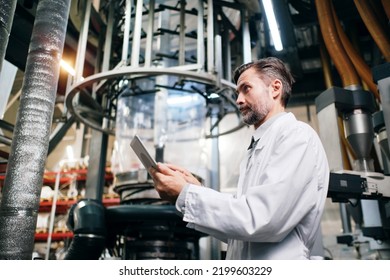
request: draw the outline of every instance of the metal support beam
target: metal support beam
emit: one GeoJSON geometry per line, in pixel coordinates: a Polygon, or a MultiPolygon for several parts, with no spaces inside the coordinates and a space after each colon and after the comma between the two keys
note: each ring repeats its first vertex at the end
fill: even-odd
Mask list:
{"type": "Polygon", "coordinates": [[[131,66],[134,67],[138,67],[139,65],[140,50],[141,42],[141,34],[142,22],[142,18],[143,0],[137,0],[136,9],[135,20],[133,32],[132,48],[131,59],[131,66]]]}

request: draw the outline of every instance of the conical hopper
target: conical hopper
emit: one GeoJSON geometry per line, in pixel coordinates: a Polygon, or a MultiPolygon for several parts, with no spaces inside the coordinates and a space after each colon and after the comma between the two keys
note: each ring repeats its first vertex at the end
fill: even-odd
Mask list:
{"type": "Polygon", "coordinates": [[[344,125],[346,138],[355,154],[357,160],[365,160],[369,159],[373,143],[374,134],[373,127],[371,119],[371,114],[363,112],[359,110],[355,110],[352,114],[344,117],[344,125]]]}

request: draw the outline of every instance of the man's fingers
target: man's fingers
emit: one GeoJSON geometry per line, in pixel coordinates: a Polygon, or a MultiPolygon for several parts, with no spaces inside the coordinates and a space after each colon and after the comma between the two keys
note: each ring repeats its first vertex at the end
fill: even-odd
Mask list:
{"type": "Polygon", "coordinates": [[[191,173],[187,170],[183,168],[173,164],[170,164],[166,163],[168,164],[164,164],[168,167],[173,170],[178,171],[184,174],[188,174],[191,173]]]}
{"type": "Polygon", "coordinates": [[[157,167],[158,171],[166,175],[173,175],[175,171],[170,168],[165,164],[161,163],[157,163],[157,167]]]}

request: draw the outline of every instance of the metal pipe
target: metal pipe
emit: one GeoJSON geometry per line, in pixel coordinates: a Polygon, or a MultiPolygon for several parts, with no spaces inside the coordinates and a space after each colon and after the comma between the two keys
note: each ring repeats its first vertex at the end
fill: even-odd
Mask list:
{"type": "MultiPolygon", "coordinates": [[[[223,78],[223,74],[222,55],[222,37],[220,33],[220,30],[218,30],[215,35],[215,54],[214,52],[215,60],[215,65],[217,80],[216,78],[216,83],[217,87],[220,87],[221,85],[221,79],[223,78]]],[[[217,21],[216,25],[216,29],[219,29],[220,27],[220,22],[217,21]]]]}
{"type": "Polygon", "coordinates": [[[3,196],[0,209],[0,259],[31,259],[34,245],[34,238],[40,199],[40,195],[48,148],[60,68],[60,61],[63,51],[70,6],[70,0],[41,0],[38,4],[28,53],[20,103],[11,150],[3,191],[3,196]]]}
{"type": "Polygon", "coordinates": [[[136,9],[135,20],[133,34],[132,46],[131,61],[131,66],[136,67],[140,66],[139,65],[140,48],[141,42],[142,17],[143,1],[144,0],[137,0],[136,9]]]}
{"type": "Polygon", "coordinates": [[[204,13],[203,0],[198,0],[198,6],[197,27],[197,62],[200,66],[201,64],[200,71],[204,70],[205,61],[205,57],[204,36],[204,22],[203,24],[204,13]]]}
{"type": "Polygon", "coordinates": [[[354,0],[355,5],[361,17],[373,39],[376,43],[378,47],[383,55],[386,61],[390,62],[390,39],[387,35],[385,29],[384,31],[375,15],[372,10],[368,1],[364,0],[354,0]]]}
{"type": "MultiPolygon", "coordinates": [[[[128,54],[129,44],[130,31],[131,23],[131,13],[132,5],[131,0],[126,0],[125,7],[125,14],[124,33],[123,39],[122,54],[122,63],[125,65],[127,65],[128,54]]],[[[110,4],[113,5],[113,3],[110,4]]]]}
{"type": "Polygon", "coordinates": [[[207,72],[209,73],[213,73],[215,72],[214,59],[214,13],[213,0],[208,0],[207,3],[207,72]]]}
{"type": "Polygon", "coordinates": [[[230,32],[228,28],[224,28],[222,36],[222,40],[223,58],[223,71],[224,69],[223,76],[222,74],[223,79],[230,81],[232,80],[231,73],[232,75],[231,62],[232,58],[231,55],[230,36],[230,32]]]}
{"type": "Polygon", "coordinates": [[[9,1],[11,0],[0,0],[0,73],[1,73],[3,61],[4,59],[8,43],[9,36],[10,34],[17,2],[17,0],[9,1]]]}
{"type": "Polygon", "coordinates": [[[145,51],[145,67],[151,67],[153,48],[153,35],[154,29],[155,5],[155,0],[150,0],[149,3],[148,25],[147,31],[147,35],[145,51]]]}
{"type": "MultiPolygon", "coordinates": [[[[212,144],[211,151],[211,163],[210,178],[210,182],[211,188],[215,190],[220,191],[220,162],[219,141],[219,137],[214,137],[210,140],[212,141],[211,146],[212,144]]],[[[211,127],[214,127],[211,132],[212,135],[219,135],[219,125],[218,127],[219,119],[220,107],[216,103],[211,109],[211,118],[210,116],[211,127]]],[[[220,260],[220,242],[214,238],[211,238],[211,259],[216,260],[220,260]]]]}
{"type": "Polygon", "coordinates": [[[83,23],[80,31],[78,48],[75,66],[75,82],[79,82],[83,77],[83,72],[85,60],[87,45],[88,41],[89,27],[91,12],[92,5],[91,2],[93,0],[87,0],[85,4],[85,5],[83,13],[83,23]]]}
{"type": "Polygon", "coordinates": [[[102,71],[108,71],[110,68],[110,62],[112,43],[112,38],[114,23],[114,3],[110,3],[109,10],[108,18],[105,37],[104,52],[102,66],[101,64],[102,71]]]}
{"type": "Polygon", "coordinates": [[[185,65],[185,28],[186,30],[185,21],[185,15],[186,1],[184,0],[180,0],[180,13],[179,40],[179,65],[185,65]]]}

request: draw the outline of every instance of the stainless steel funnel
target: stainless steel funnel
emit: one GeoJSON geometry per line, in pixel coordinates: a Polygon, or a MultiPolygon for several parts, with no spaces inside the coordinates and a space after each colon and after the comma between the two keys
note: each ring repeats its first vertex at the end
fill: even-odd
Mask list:
{"type": "Polygon", "coordinates": [[[370,162],[371,158],[370,154],[373,145],[374,133],[371,114],[360,109],[356,109],[349,114],[344,115],[344,125],[345,135],[356,157],[356,171],[368,171],[373,170],[373,166],[370,162]]]}

